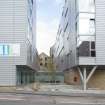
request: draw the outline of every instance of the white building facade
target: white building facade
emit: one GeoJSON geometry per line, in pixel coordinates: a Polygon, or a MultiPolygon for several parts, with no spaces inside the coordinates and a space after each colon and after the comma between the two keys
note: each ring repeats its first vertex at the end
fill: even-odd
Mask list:
{"type": "Polygon", "coordinates": [[[34,0],[0,0],[0,86],[13,86],[25,84],[30,83],[34,81],[34,74],[38,67],[37,66],[37,59],[36,40],[36,34],[35,30],[36,26],[36,1],[34,0]]]}

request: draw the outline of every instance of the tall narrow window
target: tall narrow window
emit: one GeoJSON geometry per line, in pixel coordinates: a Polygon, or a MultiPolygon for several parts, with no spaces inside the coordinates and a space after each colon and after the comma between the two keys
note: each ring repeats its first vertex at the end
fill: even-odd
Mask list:
{"type": "Polygon", "coordinates": [[[66,17],[68,13],[68,9],[67,7],[65,14],[65,18],[66,17]]]}
{"type": "Polygon", "coordinates": [[[95,49],[95,42],[93,40],[91,43],[91,49],[95,49]]]}
{"type": "Polygon", "coordinates": [[[79,8],[78,5],[78,0],[75,0],[75,10],[77,14],[79,8]]]}
{"type": "Polygon", "coordinates": [[[0,45],[0,55],[3,55],[3,45],[0,45]]]}
{"type": "Polygon", "coordinates": [[[33,4],[33,0],[31,0],[32,6],[33,4]]]}
{"type": "Polygon", "coordinates": [[[95,19],[90,19],[89,28],[89,33],[92,35],[96,34],[95,33],[95,19]]]}
{"type": "Polygon", "coordinates": [[[9,45],[4,45],[3,48],[4,52],[3,50],[4,54],[2,55],[9,55],[9,45]]]}
{"type": "Polygon", "coordinates": [[[64,31],[65,32],[66,32],[68,25],[68,23],[67,23],[65,28],[64,31]]]}
{"type": "Polygon", "coordinates": [[[91,50],[90,48],[91,57],[95,57],[96,55],[95,46],[95,42],[93,40],[91,43],[91,50]]]}
{"type": "Polygon", "coordinates": [[[89,0],[90,10],[91,12],[95,12],[95,0],[89,0]]]}
{"type": "Polygon", "coordinates": [[[67,1],[68,0],[65,0],[65,4],[67,1]]]}
{"type": "Polygon", "coordinates": [[[77,35],[78,33],[77,22],[75,24],[75,29],[77,35]]]}
{"type": "Polygon", "coordinates": [[[47,63],[45,63],[45,67],[47,67],[47,63]]]}

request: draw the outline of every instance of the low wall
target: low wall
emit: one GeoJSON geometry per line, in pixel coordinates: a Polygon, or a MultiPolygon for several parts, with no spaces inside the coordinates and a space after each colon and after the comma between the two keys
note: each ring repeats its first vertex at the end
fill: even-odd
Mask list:
{"type": "Polygon", "coordinates": [[[105,90],[105,70],[96,70],[92,77],[90,79],[87,85],[88,88],[98,89],[103,90],[105,90]]]}
{"type": "Polygon", "coordinates": [[[80,85],[81,81],[80,79],[79,72],[76,70],[67,70],[69,71],[65,71],[64,74],[64,82],[69,85],[80,85]]]}

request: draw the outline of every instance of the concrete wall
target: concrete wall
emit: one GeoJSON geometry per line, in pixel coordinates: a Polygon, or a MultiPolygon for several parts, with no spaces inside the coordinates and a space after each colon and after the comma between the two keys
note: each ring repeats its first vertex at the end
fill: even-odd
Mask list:
{"type": "Polygon", "coordinates": [[[92,77],[90,79],[87,85],[88,88],[92,88],[97,89],[105,90],[105,70],[96,70],[92,77]]]}
{"type": "Polygon", "coordinates": [[[73,85],[80,85],[81,81],[79,74],[80,73],[76,70],[68,70],[70,71],[65,71],[64,74],[64,81],[66,84],[73,85]]]}
{"type": "MultiPolygon", "coordinates": [[[[100,90],[105,90],[105,70],[96,70],[95,72],[90,79],[87,84],[87,89],[100,90]]],[[[64,81],[66,84],[73,85],[81,85],[82,87],[82,83],[78,70],[68,70],[70,71],[65,71],[64,74],[64,81]],[[74,80],[76,79],[74,79],[76,76],[77,80],[76,83],[74,80]]]]}

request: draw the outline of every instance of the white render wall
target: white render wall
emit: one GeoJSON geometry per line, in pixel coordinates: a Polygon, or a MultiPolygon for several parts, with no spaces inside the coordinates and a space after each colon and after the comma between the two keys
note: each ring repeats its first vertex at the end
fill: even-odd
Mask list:
{"type": "Polygon", "coordinates": [[[96,64],[99,65],[105,65],[105,0],[96,0],[96,64]]]}
{"type": "MultiPolygon", "coordinates": [[[[36,43],[35,40],[32,40],[35,42],[31,43],[30,43],[27,36],[28,36],[28,21],[27,16],[28,18],[28,11],[27,13],[28,7],[28,0],[0,0],[0,42],[1,44],[5,43],[10,44],[16,43],[20,44],[20,56],[0,56],[0,86],[12,86],[16,85],[16,65],[24,65],[28,66],[34,70],[36,70],[35,66],[36,62],[35,60],[37,59],[36,56],[36,50],[35,45],[31,45],[34,43],[34,44],[36,43]],[[33,51],[34,52],[32,56],[32,52],[33,51]],[[31,59],[30,58],[30,57],[34,59],[33,60],[31,59]],[[33,49],[30,48],[32,47],[33,49]],[[29,50],[33,50],[31,51],[29,50]]],[[[36,34],[34,30],[34,37],[32,38],[36,38],[35,37],[36,34]]],[[[33,18],[36,19],[35,17],[33,18]]],[[[33,8],[35,9],[35,7],[33,8]]],[[[33,11],[35,12],[35,10],[33,11]]],[[[33,15],[35,16],[35,14],[33,15]]],[[[35,20],[34,21],[35,24],[35,20]]],[[[35,3],[35,0],[34,1],[35,3]]],[[[34,26],[35,28],[35,25],[34,26]]]]}

